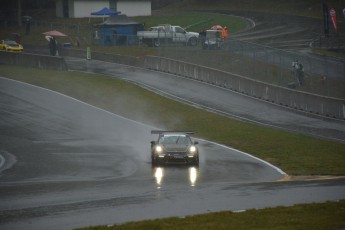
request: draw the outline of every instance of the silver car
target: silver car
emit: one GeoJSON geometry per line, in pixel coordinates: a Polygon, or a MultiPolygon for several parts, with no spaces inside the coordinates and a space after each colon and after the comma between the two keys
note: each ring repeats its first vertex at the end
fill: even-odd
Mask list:
{"type": "Polygon", "coordinates": [[[199,151],[197,147],[198,142],[191,139],[190,134],[193,134],[193,132],[173,131],[165,131],[153,130],[150,134],[158,134],[158,138],[157,141],[151,141],[151,157],[153,165],[173,163],[174,164],[182,164],[199,165],[199,151]]]}

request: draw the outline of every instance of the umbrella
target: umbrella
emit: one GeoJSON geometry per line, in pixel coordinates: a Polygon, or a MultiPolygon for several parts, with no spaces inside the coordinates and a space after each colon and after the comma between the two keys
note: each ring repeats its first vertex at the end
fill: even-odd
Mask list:
{"type": "Polygon", "coordinates": [[[61,32],[55,30],[51,31],[45,32],[42,34],[50,36],[63,37],[67,36],[67,35],[61,32]]]}
{"type": "Polygon", "coordinates": [[[211,27],[211,30],[222,30],[223,28],[223,27],[219,25],[215,25],[211,27]]]}

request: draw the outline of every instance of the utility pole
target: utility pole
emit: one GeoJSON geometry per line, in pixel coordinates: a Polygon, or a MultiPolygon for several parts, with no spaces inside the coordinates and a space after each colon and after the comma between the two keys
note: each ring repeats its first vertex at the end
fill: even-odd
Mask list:
{"type": "Polygon", "coordinates": [[[22,9],[21,0],[17,0],[17,12],[18,26],[21,27],[22,25],[22,18],[21,20],[22,9]]]}
{"type": "Polygon", "coordinates": [[[324,0],[323,3],[323,17],[324,29],[324,33],[325,37],[328,37],[329,35],[329,14],[327,0],[324,0]]]}

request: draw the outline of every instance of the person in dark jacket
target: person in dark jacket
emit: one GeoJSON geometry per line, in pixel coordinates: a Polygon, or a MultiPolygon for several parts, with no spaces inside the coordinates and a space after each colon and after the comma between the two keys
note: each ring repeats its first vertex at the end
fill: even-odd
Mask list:
{"type": "Polygon", "coordinates": [[[49,41],[49,45],[50,55],[54,56],[56,55],[57,47],[56,41],[54,37],[51,37],[49,41]]]}

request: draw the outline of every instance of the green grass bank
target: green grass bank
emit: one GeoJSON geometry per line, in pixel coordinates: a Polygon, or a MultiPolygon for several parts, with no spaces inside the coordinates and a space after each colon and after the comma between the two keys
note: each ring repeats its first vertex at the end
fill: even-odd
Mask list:
{"type": "Polygon", "coordinates": [[[290,207],[284,207],[268,208],[259,210],[253,209],[238,213],[230,212],[220,212],[200,215],[190,216],[183,218],[169,218],[136,222],[132,222],[121,225],[90,227],[79,229],[82,230],[108,230],[112,229],[117,230],[130,230],[134,229],[149,230],[171,230],[175,229],[184,230],[203,230],[210,229],[225,230],[234,229],[241,230],[249,229],[253,230],[257,229],[286,230],[302,230],[311,229],[315,230],[336,229],[342,229],[345,225],[345,200],[337,202],[328,202],[320,204],[297,205],[290,207]]]}

